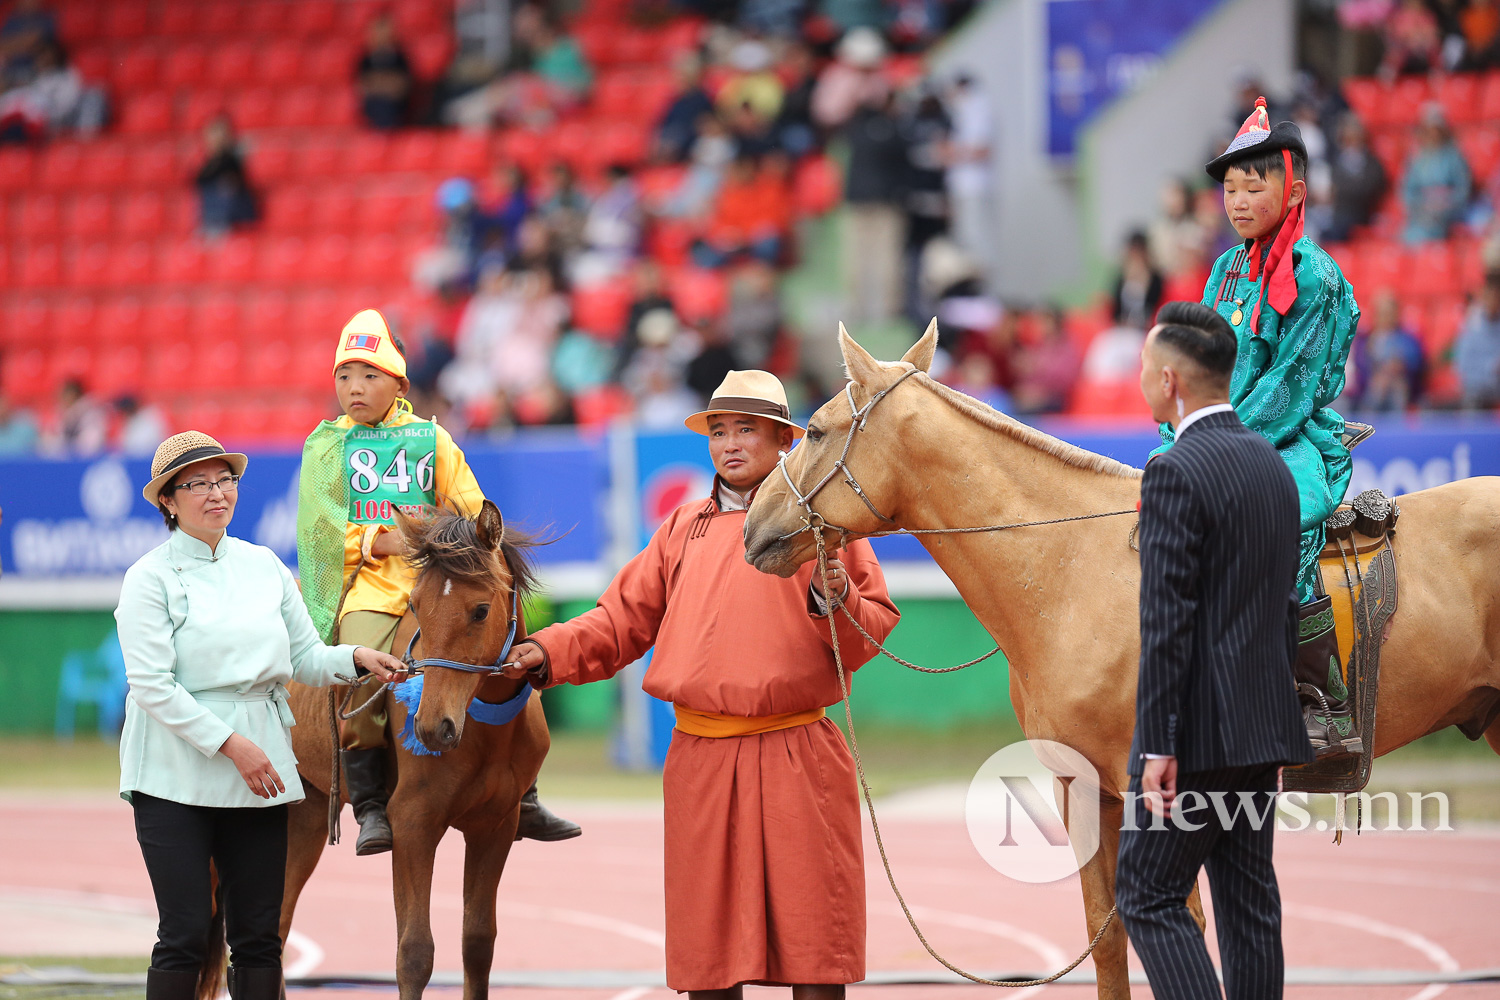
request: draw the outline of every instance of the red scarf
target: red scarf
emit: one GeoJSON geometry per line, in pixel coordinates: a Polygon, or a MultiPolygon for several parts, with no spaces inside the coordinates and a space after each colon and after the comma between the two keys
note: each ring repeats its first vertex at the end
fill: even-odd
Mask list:
{"type": "Polygon", "coordinates": [[[1258,238],[1252,246],[1249,279],[1262,282],[1261,293],[1252,314],[1251,334],[1258,336],[1261,305],[1268,300],[1274,311],[1284,316],[1295,301],[1297,292],[1291,248],[1303,234],[1303,213],[1305,198],[1288,215],[1287,206],[1294,177],[1291,152],[1282,149],[1285,172],[1281,216],[1282,222],[1266,256],[1264,272],[1259,269],[1264,241],[1258,238]]]}

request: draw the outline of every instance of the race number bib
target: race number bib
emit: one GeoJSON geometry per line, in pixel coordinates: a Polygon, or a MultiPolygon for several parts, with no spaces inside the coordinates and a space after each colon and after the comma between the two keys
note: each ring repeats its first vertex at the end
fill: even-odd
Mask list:
{"type": "Polygon", "coordinates": [[[399,427],[352,427],[347,432],[344,445],[344,470],[349,486],[349,522],[394,524],[393,512],[397,509],[414,516],[422,504],[434,504],[436,425],[430,422],[415,421],[399,427]]]}

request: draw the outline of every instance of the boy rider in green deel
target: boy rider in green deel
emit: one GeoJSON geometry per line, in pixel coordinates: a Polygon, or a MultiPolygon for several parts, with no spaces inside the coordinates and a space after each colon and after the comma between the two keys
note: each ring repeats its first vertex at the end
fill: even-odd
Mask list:
{"type": "MultiPolygon", "coordinates": [[[[1329,406],[1344,388],[1346,365],[1360,315],[1352,288],[1333,259],[1303,233],[1307,153],[1298,128],[1292,121],[1270,126],[1263,97],[1226,151],[1206,165],[1208,174],[1223,185],[1226,214],[1243,243],[1217,259],[1201,300],[1229,320],[1238,340],[1238,355],[1231,379],[1230,400],[1244,424],[1265,436],[1285,459],[1299,487],[1302,530],[1298,587],[1299,648],[1294,670],[1310,738],[1319,756],[1361,752],[1362,744],[1354,729],[1329,601],[1318,582],[1318,556],[1324,544],[1324,523],[1343,500],[1353,470],[1348,449],[1343,443],[1344,419],[1329,406]]],[[[1164,451],[1173,441],[1172,428],[1161,426],[1164,451]]]]}

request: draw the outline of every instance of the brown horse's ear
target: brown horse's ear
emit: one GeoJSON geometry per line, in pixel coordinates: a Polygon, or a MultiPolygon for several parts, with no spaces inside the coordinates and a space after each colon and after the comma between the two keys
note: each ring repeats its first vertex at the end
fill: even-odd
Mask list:
{"type": "Polygon", "coordinates": [[[393,506],[392,512],[395,525],[402,537],[406,549],[411,550],[413,546],[413,538],[417,530],[417,522],[406,514],[398,506],[393,506]]]}
{"type": "Polygon", "coordinates": [[[839,342],[848,377],[852,382],[862,385],[871,384],[879,379],[881,372],[880,363],[854,340],[848,333],[842,321],[839,325],[839,342]]]}
{"type": "Polygon", "coordinates": [[[497,551],[501,546],[504,534],[503,516],[493,501],[485,498],[476,520],[477,540],[482,547],[497,551]]]}
{"type": "Polygon", "coordinates": [[[934,358],[938,340],[938,330],[935,316],[931,321],[925,333],[903,356],[901,360],[909,363],[919,370],[925,372],[929,371],[934,358]]]}

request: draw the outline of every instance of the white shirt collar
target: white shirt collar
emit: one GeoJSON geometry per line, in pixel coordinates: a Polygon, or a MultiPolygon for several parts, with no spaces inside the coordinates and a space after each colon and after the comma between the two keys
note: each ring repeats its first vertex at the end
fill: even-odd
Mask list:
{"type": "Polygon", "coordinates": [[[1220,403],[1201,407],[1188,414],[1180,421],[1175,430],[1175,437],[1179,439],[1188,427],[1203,417],[1217,413],[1234,411],[1231,403],[1220,403]]]}

